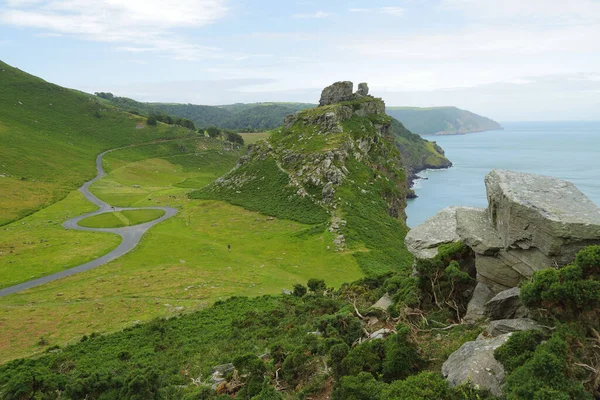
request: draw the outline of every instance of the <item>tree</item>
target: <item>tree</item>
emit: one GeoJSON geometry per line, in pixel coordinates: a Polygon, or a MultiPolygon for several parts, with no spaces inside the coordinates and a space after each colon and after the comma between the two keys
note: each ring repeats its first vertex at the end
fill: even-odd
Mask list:
{"type": "Polygon", "coordinates": [[[233,132],[227,132],[226,139],[228,141],[232,143],[236,143],[242,145],[244,144],[244,140],[240,134],[233,132]]]}
{"type": "Polygon", "coordinates": [[[147,119],[147,125],[154,126],[158,125],[157,124],[157,117],[154,115],[150,115],[147,119]]]}
{"type": "Polygon", "coordinates": [[[209,136],[209,137],[214,138],[218,137],[220,134],[220,133],[219,129],[213,126],[212,126],[208,128],[207,127],[207,132],[209,136]]]}

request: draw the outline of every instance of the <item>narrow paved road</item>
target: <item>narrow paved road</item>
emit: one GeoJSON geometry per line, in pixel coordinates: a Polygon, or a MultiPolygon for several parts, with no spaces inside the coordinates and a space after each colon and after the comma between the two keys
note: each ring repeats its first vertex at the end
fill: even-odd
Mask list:
{"type": "Polygon", "coordinates": [[[2,289],[0,289],[0,297],[15,293],[85,271],[90,270],[114,260],[132,250],[138,243],[146,231],[155,225],[171,217],[177,213],[177,209],[169,207],[150,207],[128,208],[113,207],[98,198],[89,191],[90,186],[105,175],[102,163],[103,156],[107,153],[116,150],[120,148],[106,151],[98,155],[96,160],[97,176],[93,179],[83,184],[79,191],[90,201],[98,206],[98,210],[71,219],[62,224],[67,229],[87,231],[108,232],[117,234],[122,237],[122,242],[118,247],[103,256],[82,265],[2,289]],[[120,228],[90,228],[78,226],[78,222],[83,219],[95,215],[113,211],[132,210],[142,210],[145,209],[158,209],[166,212],[163,216],[153,221],[133,226],[120,228]]]}

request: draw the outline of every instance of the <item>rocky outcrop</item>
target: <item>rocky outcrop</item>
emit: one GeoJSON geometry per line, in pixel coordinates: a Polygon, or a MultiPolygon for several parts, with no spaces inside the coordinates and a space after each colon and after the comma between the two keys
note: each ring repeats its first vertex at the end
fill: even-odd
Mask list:
{"type": "Polygon", "coordinates": [[[323,89],[320,100],[319,105],[323,106],[352,100],[354,98],[353,89],[353,83],[349,81],[341,81],[333,84],[323,89]]]}
{"type": "Polygon", "coordinates": [[[504,379],[504,369],[501,363],[494,358],[494,351],[508,340],[510,333],[490,339],[473,341],[465,343],[449,357],[442,367],[442,372],[452,387],[466,383],[469,383],[478,388],[483,388],[487,389],[495,396],[501,396],[501,385],[504,379]]]}
{"type": "Polygon", "coordinates": [[[505,319],[492,321],[486,328],[477,338],[477,340],[483,340],[499,336],[508,333],[520,331],[537,330],[543,330],[542,326],[533,320],[528,318],[516,318],[514,319],[505,319]]]}
{"type": "Polygon", "coordinates": [[[359,83],[358,88],[356,94],[360,96],[367,96],[369,93],[369,89],[368,84],[363,82],[364,83],[359,83]]]}
{"type": "Polygon", "coordinates": [[[485,285],[496,293],[518,286],[521,281],[532,276],[535,271],[545,268],[565,265],[573,261],[577,252],[588,245],[600,243],[600,209],[571,183],[550,177],[494,169],[485,179],[488,202],[488,209],[457,207],[445,209],[408,233],[404,242],[416,258],[431,258],[437,254],[437,247],[445,243],[461,241],[474,251],[476,260],[477,281],[485,285]]]}
{"type": "MultiPolygon", "coordinates": [[[[323,89],[319,103],[319,106],[323,106],[335,104],[371,96],[369,96],[369,88],[367,83],[360,83],[356,93],[353,93],[353,82],[349,81],[339,81],[323,89]]],[[[365,114],[371,113],[368,110],[365,114]]]]}

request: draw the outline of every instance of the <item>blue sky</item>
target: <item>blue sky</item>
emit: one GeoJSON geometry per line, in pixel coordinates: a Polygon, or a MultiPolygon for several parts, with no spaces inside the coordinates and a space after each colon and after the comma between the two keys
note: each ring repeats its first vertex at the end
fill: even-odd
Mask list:
{"type": "Polygon", "coordinates": [[[0,0],[0,59],[49,81],[90,92],[105,91],[146,101],[162,101],[207,104],[265,101],[293,101],[316,102],[321,88],[337,80],[367,81],[373,94],[384,98],[388,105],[430,106],[454,105],[500,120],[600,120],[600,0],[432,0],[368,1],[178,0],[0,0]]]}

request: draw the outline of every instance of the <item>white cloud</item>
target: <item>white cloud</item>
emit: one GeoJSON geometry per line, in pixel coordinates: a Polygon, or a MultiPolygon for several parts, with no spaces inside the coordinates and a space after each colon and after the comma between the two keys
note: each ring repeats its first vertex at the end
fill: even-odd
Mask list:
{"type": "Polygon", "coordinates": [[[596,0],[570,0],[566,1],[556,0],[505,0],[501,1],[493,0],[442,0],[441,4],[443,8],[458,10],[472,16],[493,20],[504,20],[508,18],[515,20],[525,20],[530,23],[544,21],[548,23],[578,23],[584,21],[597,23],[600,17],[600,3],[596,0]]]}
{"type": "Polygon", "coordinates": [[[310,13],[296,14],[293,15],[294,18],[303,19],[307,19],[311,18],[314,19],[318,19],[325,18],[329,16],[329,13],[324,12],[319,10],[314,13],[310,13]]]}
{"type": "Polygon", "coordinates": [[[382,13],[387,14],[394,16],[399,17],[404,15],[404,9],[400,7],[382,7],[378,10],[382,13]]]}
{"type": "Polygon", "coordinates": [[[349,9],[350,12],[357,13],[374,13],[387,14],[392,16],[399,17],[403,16],[405,12],[404,8],[395,6],[388,6],[382,7],[372,9],[366,8],[353,8],[349,9]]]}
{"type": "Polygon", "coordinates": [[[225,0],[178,0],[166,2],[158,0],[130,0],[126,1],[112,0],[8,0],[5,6],[0,8],[0,23],[17,26],[44,29],[46,34],[58,34],[71,35],[87,40],[133,44],[137,47],[152,47],[157,52],[167,53],[177,58],[187,57],[186,50],[204,57],[204,48],[191,44],[187,44],[185,40],[174,36],[173,31],[178,28],[205,26],[223,17],[226,13],[225,0]]]}

